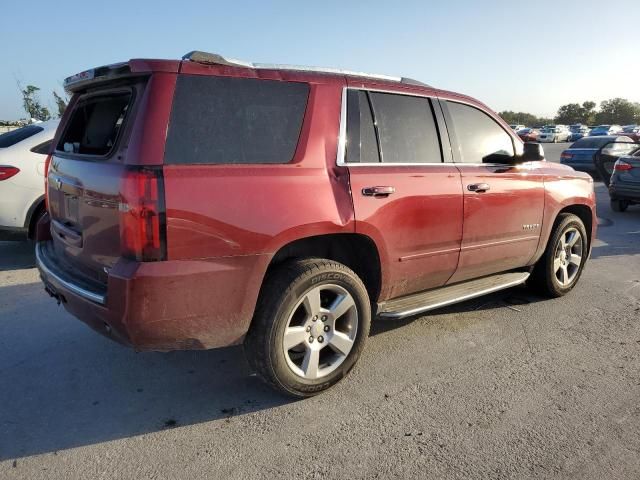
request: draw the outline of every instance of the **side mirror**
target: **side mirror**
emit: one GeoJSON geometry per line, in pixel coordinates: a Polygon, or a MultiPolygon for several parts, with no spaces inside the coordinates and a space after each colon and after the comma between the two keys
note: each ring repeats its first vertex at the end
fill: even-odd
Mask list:
{"type": "Polygon", "coordinates": [[[543,147],[540,143],[530,142],[525,142],[521,158],[523,162],[532,161],[541,161],[545,159],[543,147]]]}

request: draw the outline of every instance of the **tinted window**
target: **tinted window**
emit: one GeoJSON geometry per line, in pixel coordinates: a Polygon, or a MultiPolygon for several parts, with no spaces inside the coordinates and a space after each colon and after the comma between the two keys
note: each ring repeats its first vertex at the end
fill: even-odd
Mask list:
{"type": "Polygon", "coordinates": [[[403,95],[369,92],[379,136],[382,163],[438,163],[442,161],[439,139],[430,100],[426,98],[403,95]]]}
{"type": "Polygon", "coordinates": [[[309,84],[293,82],[218,77],[180,75],[177,82],[165,152],[165,164],[263,164],[286,163],[292,160],[300,133],[309,91],[309,84]]]}
{"type": "Polygon", "coordinates": [[[53,140],[49,140],[47,141],[42,143],[34,147],[30,150],[31,152],[46,155],[49,153],[53,140]]]}
{"type": "Polygon", "coordinates": [[[610,142],[614,141],[616,139],[609,137],[586,137],[577,141],[571,145],[571,148],[592,148],[597,149],[610,142]]]}
{"type": "Polygon", "coordinates": [[[347,127],[346,160],[349,163],[375,163],[380,161],[376,135],[373,118],[367,92],[361,91],[349,90],[347,96],[347,127]]]}
{"type": "Polygon", "coordinates": [[[491,162],[490,155],[515,155],[512,139],[500,125],[485,113],[478,109],[467,105],[453,102],[447,102],[459,148],[460,160],[465,163],[474,163],[491,162]]]}
{"type": "Polygon", "coordinates": [[[33,125],[29,125],[0,135],[0,148],[6,148],[14,145],[44,130],[42,127],[37,126],[33,125]]]}

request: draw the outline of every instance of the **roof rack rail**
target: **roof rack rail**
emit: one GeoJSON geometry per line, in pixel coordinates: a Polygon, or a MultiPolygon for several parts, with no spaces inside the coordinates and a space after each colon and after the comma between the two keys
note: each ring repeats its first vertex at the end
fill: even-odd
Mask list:
{"type": "Polygon", "coordinates": [[[294,65],[258,63],[247,62],[235,59],[224,57],[218,54],[199,51],[191,51],[183,56],[182,59],[204,64],[221,65],[258,69],[288,70],[292,71],[335,74],[370,78],[396,82],[412,85],[429,87],[429,85],[411,78],[367,73],[334,68],[294,65]]]}

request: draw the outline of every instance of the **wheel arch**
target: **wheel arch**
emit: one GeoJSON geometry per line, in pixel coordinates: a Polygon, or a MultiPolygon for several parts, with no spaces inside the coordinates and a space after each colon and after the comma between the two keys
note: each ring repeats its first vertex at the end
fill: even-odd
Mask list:
{"type": "Polygon", "coordinates": [[[289,242],[278,249],[271,259],[264,277],[263,284],[274,269],[286,261],[295,258],[307,258],[311,257],[324,258],[344,264],[356,273],[364,283],[371,301],[375,303],[379,296],[381,289],[381,282],[382,276],[380,254],[374,241],[368,236],[356,233],[333,233],[300,238],[289,242]]]}
{"type": "Polygon", "coordinates": [[[584,204],[574,204],[563,207],[559,212],[554,220],[554,225],[561,214],[569,213],[577,216],[584,223],[587,234],[588,251],[591,251],[593,228],[593,213],[590,207],[584,204]]]}
{"type": "Polygon", "coordinates": [[[28,229],[27,230],[28,239],[32,239],[35,232],[35,221],[37,221],[39,214],[45,210],[45,195],[42,195],[36,199],[29,208],[25,217],[24,228],[28,229]]]}

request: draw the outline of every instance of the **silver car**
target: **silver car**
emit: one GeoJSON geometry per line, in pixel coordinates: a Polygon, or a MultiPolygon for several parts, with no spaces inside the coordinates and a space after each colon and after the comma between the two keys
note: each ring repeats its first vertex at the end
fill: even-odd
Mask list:
{"type": "Polygon", "coordinates": [[[549,125],[544,127],[543,127],[538,138],[538,142],[545,143],[551,143],[564,142],[568,141],[571,134],[571,132],[566,125],[549,125]]]}

